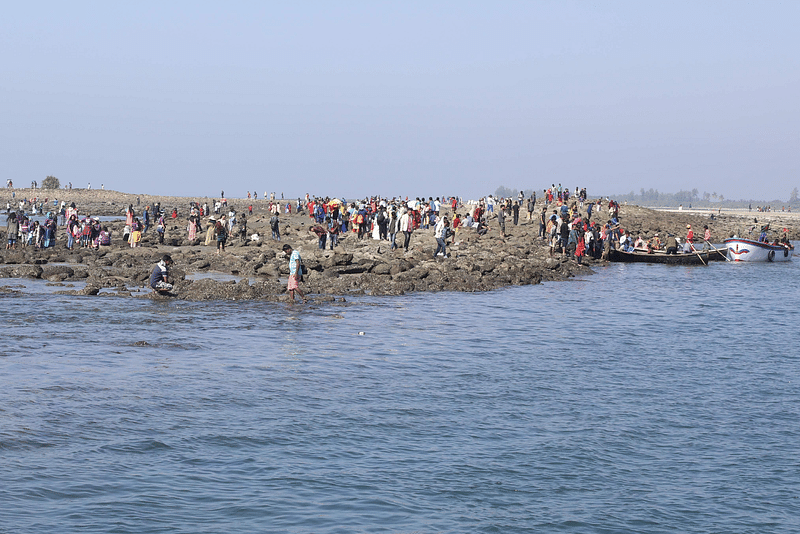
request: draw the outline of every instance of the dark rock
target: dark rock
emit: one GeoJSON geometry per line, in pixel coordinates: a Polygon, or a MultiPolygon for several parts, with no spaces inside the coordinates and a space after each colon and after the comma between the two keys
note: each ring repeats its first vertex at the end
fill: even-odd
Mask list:
{"type": "Polygon", "coordinates": [[[391,266],[386,263],[379,263],[373,267],[370,272],[374,274],[381,275],[391,275],[391,266]]]}

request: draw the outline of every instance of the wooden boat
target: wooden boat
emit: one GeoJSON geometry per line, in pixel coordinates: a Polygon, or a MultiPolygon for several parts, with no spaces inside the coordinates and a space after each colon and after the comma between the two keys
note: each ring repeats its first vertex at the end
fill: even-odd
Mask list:
{"type": "Polygon", "coordinates": [[[727,257],[727,247],[716,247],[716,251],[714,248],[709,249],[700,252],[708,252],[708,261],[726,261],[730,258],[727,257]]]}
{"type": "Polygon", "coordinates": [[[729,258],[734,261],[753,262],[768,262],[791,261],[794,249],[793,245],[786,246],[781,244],[777,245],[748,239],[738,238],[725,239],[724,243],[727,247],[727,253],[729,258]]]}
{"type": "Polygon", "coordinates": [[[654,263],[684,265],[706,265],[709,260],[709,252],[667,254],[662,251],[657,251],[650,253],[643,251],[626,252],[612,249],[609,252],[608,260],[614,262],[637,263],[654,263]]]}

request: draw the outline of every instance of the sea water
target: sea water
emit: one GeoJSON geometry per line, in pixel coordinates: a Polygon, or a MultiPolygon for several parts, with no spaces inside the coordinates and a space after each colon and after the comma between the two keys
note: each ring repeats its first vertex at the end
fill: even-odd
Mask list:
{"type": "Polygon", "coordinates": [[[800,394],[798,314],[800,260],[783,264],[713,264],[707,267],[611,264],[580,280],[478,293],[432,293],[380,298],[357,297],[344,304],[309,305],[259,302],[154,302],[150,300],[59,296],[39,281],[9,280],[0,285],[21,286],[22,293],[0,294],[5,341],[0,349],[0,532],[194,533],[229,532],[346,533],[483,532],[800,532],[800,394]]]}

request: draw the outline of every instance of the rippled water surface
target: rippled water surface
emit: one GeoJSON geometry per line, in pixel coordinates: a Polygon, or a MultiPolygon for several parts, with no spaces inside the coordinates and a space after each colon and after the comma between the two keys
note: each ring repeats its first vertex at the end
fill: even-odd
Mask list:
{"type": "MultiPolygon", "coordinates": [[[[800,532],[800,411],[797,288],[800,260],[788,264],[693,267],[612,265],[583,280],[475,294],[438,293],[391,298],[361,298],[344,305],[309,306],[266,303],[160,303],[130,299],[64,297],[32,287],[22,295],[1,294],[5,333],[0,365],[0,532],[370,532],[404,533],[417,532],[800,532]]],[[[0,285],[34,286],[34,282],[14,280],[0,285]]]]}

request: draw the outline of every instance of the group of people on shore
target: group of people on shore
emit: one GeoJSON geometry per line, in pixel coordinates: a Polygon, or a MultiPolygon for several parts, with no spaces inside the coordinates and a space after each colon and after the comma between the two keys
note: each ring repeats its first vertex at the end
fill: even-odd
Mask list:
{"type": "MultiPolygon", "coordinates": [[[[581,262],[585,256],[600,259],[609,248],[628,250],[678,252],[681,248],[692,251],[697,240],[690,225],[682,244],[675,235],[666,235],[663,243],[658,233],[650,237],[630,235],[619,219],[619,204],[610,198],[588,200],[585,188],[575,188],[575,192],[555,186],[542,190],[539,200],[535,192],[527,196],[521,191],[512,197],[500,198],[489,195],[476,201],[465,202],[454,196],[403,198],[370,197],[353,201],[328,197],[307,197],[295,200],[271,199],[267,203],[273,240],[281,241],[281,216],[288,211],[306,215],[313,221],[308,230],[316,236],[319,249],[333,249],[341,245],[343,236],[353,240],[374,239],[388,242],[390,250],[404,249],[408,253],[415,232],[432,229],[434,259],[448,257],[448,248],[468,231],[478,236],[493,235],[503,239],[507,237],[507,224],[519,225],[527,212],[525,220],[539,226],[538,238],[549,243],[551,255],[561,254],[581,262]]],[[[46,213],[44,222],[33,221],[23,209],[10,211],[7,221],[8,242],[6,248],[15,248],[19,243],[46,247],[55,245],[57,228],[65,225],[67,247],[97,248],[111,244],[111,234],[98,218],[82,217],[74,204],[63,204],[46,213]]],[[[194,241],[205,231],[205,243],[222,254],[231,235],[244,240],[258,238],[247,234],[247,217],[231,207],[227,213],[221,213],[228,203],[222,198],[211,205],[192,201],[188,208],[186,235],[189,241],[194,241]]],[[[178,207],[166,214],[159,205],[146,206],[139,214],[132,204],[126,209],[123,241],[135,248],[154,224],[159,243],[163,244],[168,221],[178,218],[178,207]]],[[[306,299],[299,286],[302,276],[302,260],[297,250],[287,243],[283,249],[290,262],[290,295],[306,299]]],[[[170,263],[162,258],[164,276],[157,281],[167,283],[170,263]]],[[[702,241],[710,243],[710,232],[706,224],[702,241]]],[[[426,239],[431,239],[431,232],[425,232],[426,239]]]]}

